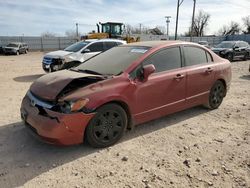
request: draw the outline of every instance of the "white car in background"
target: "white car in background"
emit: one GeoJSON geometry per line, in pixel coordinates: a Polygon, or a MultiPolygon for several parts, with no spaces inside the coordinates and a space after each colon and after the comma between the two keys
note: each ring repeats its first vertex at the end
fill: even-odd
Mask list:
{"type": "Polygon", "coordinates": [[[71,68],[71,67],[76,66],[90,58],[96,55],[113,47],[127,43],[126,41],[115,39],[89,39],[91,40],[86,40],[75,43],[65,49],[47,53],[44,57],[42,62],[42,66],[45,72],[53,72],[59,70],[71,68]]]}

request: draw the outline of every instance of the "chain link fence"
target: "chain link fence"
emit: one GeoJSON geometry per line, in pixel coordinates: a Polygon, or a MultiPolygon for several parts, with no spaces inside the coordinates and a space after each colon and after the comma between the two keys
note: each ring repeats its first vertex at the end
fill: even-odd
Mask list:
{"type": "Polygon", "coordinates": [[[0,46],[4,46],[11,42],[22,42],[28,44],[30,50],[38,51],[45,51],[54,50],[63,49],[72,44],[76,42],[77,42],[77,40],[73,38],[63,37],[52,37],[48,38],[38,37],[18,36],[0,36],[0,46]]]}
{"type": "MultiPolygon", "coordinates": [[[[53,50],[63,49],[72,44],[78,41],[74,38],[64,37],[50,37],[50,38],[22,36],[0,36],[0,46],[4,46],[6,45],[10,42],[23,42],[28,44],[30,50],[48,51],[53,50]]],[[[219,36],[213,36],[197,37],[193,37],[193,42],[206,41],[212,46],[216,45],[223,41],[236,40],[241,40],[250,43],[250,34],[245,34],[247,35],[241,35],[219,36]]],[[[168,37],[167,35],[145,35],[141,34],[143,35],[132,35],[130,36],[136,37],[140,37],[141,42],[142,41],[163,40],[174,40],[173,36],[168,37]]],[[[190,41],[190,37],[178,37],[178,40],[186,41],[190,41]]]]}

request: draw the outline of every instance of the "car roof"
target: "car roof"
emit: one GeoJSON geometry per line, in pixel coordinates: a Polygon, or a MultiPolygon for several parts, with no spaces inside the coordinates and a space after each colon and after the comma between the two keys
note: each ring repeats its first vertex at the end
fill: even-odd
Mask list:
{"type": "Polygon", "coordinates": [[[90,42],[98,42],[96,41],[101,42],[120,42],[125,44],[126,42],[127,41],[116,39],[88,39],[83,41],[90,42]]]}
{"type": "Polygon", "coordinates": [[[146,41],[142,42],[130,43],[125,46],[134,46],[149,47],[153,48],[156,47],[165,46],[178,44],[181,45],[179,44],[183,44],[198,45],[195,43],[187,42],[183,41],[175,40],[177,41],[173,40],[165,41],[166,40],[162,41],[164,40],[160,41],[146,41]]]}

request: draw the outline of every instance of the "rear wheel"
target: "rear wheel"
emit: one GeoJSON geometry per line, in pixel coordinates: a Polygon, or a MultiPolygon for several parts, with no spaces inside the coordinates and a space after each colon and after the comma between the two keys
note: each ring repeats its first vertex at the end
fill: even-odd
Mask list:
{"type": "Polygon", "coordinates": [[[211,109],[217,109],[221,104],[226,93],[226,89],[224,85],[221,80],[220,82],[218,79],[218,82],[217,80],[213,86],[210,91],[208,104],[207,107],[211,109]]]}
{"type": "Polygon", "coordinates": [[[118,141],[122,136],[127,126],[127,115],[123,108],[120,106],[116,104],[108,104],[103,106],[98,109],[96,114],[92,120],[90,122],[86,130],[86,134],[85,135],[88,142],[91,146],[96,147],[107,147],[112,145],[118,141]]]}

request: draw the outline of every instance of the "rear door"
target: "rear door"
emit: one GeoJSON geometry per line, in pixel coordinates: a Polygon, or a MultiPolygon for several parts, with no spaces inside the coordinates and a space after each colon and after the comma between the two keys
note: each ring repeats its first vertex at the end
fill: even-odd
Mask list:
{"type": "Polygon", "coordinates": [[[213,61],[212,57],[209,52],[203,49],[196,46],[184,46],[185,67],[187,74],[187,83],[186,98],[187,106],[194,106],[198,104],[201,104],[206,103],[208,98],[209,94],[211,88],[214,83],[214,77],[216,69],[216,66],[213,61]]]}
{"type": "Polygon", "coordinates": [[[145,60],[141,66],[152,64],[156,67],[156,72],[151,75],[146,82],[136,81],[135,86],[134,94],[136,99],[136,112],[135,117],[138,123],[146,121],[177,111],[182,108],[185,103],[185,93],[186,79],[185,70],[182,70],[182,64],[181,51],[180,47],[171,47],[157,52],[145,60]]]}

